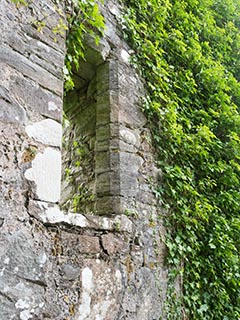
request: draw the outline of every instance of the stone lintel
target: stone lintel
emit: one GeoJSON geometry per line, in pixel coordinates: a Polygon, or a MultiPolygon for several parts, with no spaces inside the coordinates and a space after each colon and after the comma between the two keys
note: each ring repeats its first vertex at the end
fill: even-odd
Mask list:
{"type": "Polygon", "coordinates": [[[87,229],[91,229],[101,231],[106,231],[123,232],[132,233],[132,223],[130,219],[125,215],[114,215],[111,217],[107,216],[103,216],[89,215],[78,213],[70,213],[72,212],[65,213],[60,210],[59,206],[54,204],[40,201],[30,200],[29,207],[31,214],[37,219],[43,223],[47,225],[52,226],[59,225],[87,229]]]}

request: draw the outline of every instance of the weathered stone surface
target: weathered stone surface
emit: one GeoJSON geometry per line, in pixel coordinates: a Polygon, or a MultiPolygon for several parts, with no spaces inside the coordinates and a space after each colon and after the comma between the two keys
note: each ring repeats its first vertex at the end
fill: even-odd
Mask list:
{"type": "Polygon", "coordinates": [[[108,42],[104,38],[100,39],[99,44],[97,45],[94,39],[95,38],[89,37],[86,40],[85,38],[86,44],[85,43],[86,46],[85,57],[87,61],[89,61],[92,65],[97,66],[104,62],[110,54],[111,48],[108,42]]]}
{"type": "Polygon", "coordinates": [[[7,103],[5,99],[4,100],[0,98],[0,120],[7,123],[25,123],[26,121],[26,111],[20,105],[12,103],[8,101],[7,103]]]}
{"type": "Polygon", "coordinates": [[[112,234],[110,233],[107,234],[102,236],[102,243],[104,250],[106,250],[109,255],[111,255],[120,252],[125,249],[126,251],[126,244],[122,239],[118,238],[112,234]]]}
{"type": "Polygon", "coordinates": [[[60,96],[62,95],[63,86],[62,85],[62,81],[50,74],[45,70],[41,67],[39,65],[35,64],[25,57],[9,48],[4,46],[0,46],[0,60],[3,62],[8,64],[15,69],[20,72],[25,76],[26,76],[40,84],[44,88],[46,88],[60,96]]]}
{"type": "Polygon", "coordinates": [[[122,128],[119,133],[120,135],[120,139],[121,139],[125,142],[131,145],[138,147],[140,144],[139,138],[137,134],[134,130],[131,130],[127,128],[122,128]]]}
{"type": "Polygon", "coordinates": [[[44,294],[46,283],[43,272],[43,268],[46,261],[41,253],[39,256],[35,251],[32,243],[23,232],[18,231],[13,234],[8,236],[4,239],[0,238],[1,243],[0,258],[0,302],[1,306],[0,311],[0,319],[20,319],[22,320],[29,319],[42,313],[45,305],[44,294]]]}
{"type": "Polygon", "coordinates": [[[73,280],[77,279],[80,275],[81,271],[79,267],[77,266],[73,266],[69,264],[66,264],[62,266],[62,270],[63,276],[66,280],[73,280]]]}
{"type": "Polygon", "coordinates": [[[35,192],[36,198],[40,200],[47,201],[55,203],[55,202],[59,201],[60,197],[61,183],[61,154],[60,152],[48,147],[44,151],[43,153],[38,153],[32,162],[32,167],[26,170],[25,175],[26,179],[34,182],[36,190],[35,192]]]}
{"type": "Polygon", "coordinates": [[[98,237],[82,235],[83,236],[79,236],[80,250],[79,248],[80,253],[88,253],[86,254],[93,253],[97,253],[101,251],[100,248],[99,238],[98,237]]]}
{"type": "MultiPolygon", "coordinates": [[[[24,123],[26,120],[26,111],[13,97],[10,93],[10,90],[5,87],[0,83],[0,121],[14,123],[24,123]]],[[[2,64],[0,62],[0,68],[2,64]]],[[[1,70],[0,73],[1,75],[1,70]]]]}
{"type": "Polygon", "coordinates": [[[25,56],[27,52],[30,54],[29,58],[35,63],[39,65],[54,75],[62,80],[62,74],[57,66],[63,64],[63,59],[62,54],[58,51],[54,49],[49,49],[49,46],[42,42],[36,39],[30,37],[25,33],[17,34],[19,33],[9,33],[8,43],[11,48],[25,56]]]}
{"type": "Polygon", "coordinates": [[[1,50],[0,55],[0,126],[1,134],[0,165],[0,319],[15,319],[25,320],[36,319],[57,320],[62,319],[87,320],[144,320],[165,319],[163,308],[167,283],[167,271],[164,265],[166,249],[161,239],[164,239],[164,230],[159,214],[159,206],[152,191],[162,173],[156,169],[150,131],[147,127],[147,121],[142,111],[142,100],[144,89],[141,80],[129,63],[131,50],[124,41],[118,24],[122,8],[116,0],[106,0],[101,9],[104,14],[107,28],[99,47],[92,43],[92,39],[86,39],[86,62],[80,61],[79,71],[74,70],[75,89],[64,98],[65,109],[69,122],[65,132],[63,159],[63,170],[66,179],[62,184],[63,194],[60,198],[61,162],[61,151],[62,87],[62,69],[65,51],[65,40],[63,35],[55,35],[52,31],[64,17],[51,0],[34,1],[27,6],[15,7],[11,0],[1,0],[0,7],[1,50]],[[39,32],[36,25],[39,20],[47,25],[39,32]],[[59,200],[63,206],[59,208],[59,200]]]}
{"type": "Polygon", "coordinates": [[[60,210],[58,205],[52,205],[54,204],[38,201],[30,201],[29,205],[29,209],[32,215],[39,220],[46,224],[66,224],[82,228],[86,227],[88,223],[86,218],[81,214],[65,214],[60,210]]]}
{"type": "Polygon", "coordinates": [[[116,319],[118,312],[118,306],[119,300],[121,296],[122,282],[122,277],[121,272],[112,265],[100,260],[88,260],[82,270],[81,279],[82,277],[82,291],[81,296],[80,303],[77,307],[77,311],[76,316],[74,319],[79,320],[92,319],[105,320],[116,319]]]}
{"type": "Polygon", "coordinates": [[[30,201],[29,205],[29,209],[32,215],[39,220],[44,223],[50,225],[57,225],[64,224],[75,227],[80,228],[86,228],[99,230],[110,231],[125,232],[132,233],[132,224],[131,220],[124,215],[119,215],[111,217],[98,216],[94,215],[89,215],[77,213],[64,213],[60,210],[58,205],[52,205],[54,204],[38,201],[30,201]]]}
{"type": "Polygon", "coordinates": [[[59,147],[61,147],[62,131],[62,126],[58,123],[55,121],[51,119],[46,119],[39,122],[26,126],[26,131],[28,135],[38,141],[43,143],[44,144],[59,147]]]}
{"type": "Polygon", "coordinates": [[[28,110],[32,112],[37,112],[44,116],[49,117],[58,121],[60,121],[62,117],[62,99],[53,93],[41,87],[38,83],[33,81],[34,80],[27,79],[23,77],[17,76],[13,81],[9,80],[9,90],[22,101],[28,110]]]}

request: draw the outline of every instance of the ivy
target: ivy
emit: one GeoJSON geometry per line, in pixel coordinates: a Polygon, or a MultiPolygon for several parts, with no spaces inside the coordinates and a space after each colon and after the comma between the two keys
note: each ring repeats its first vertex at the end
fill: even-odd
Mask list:
{"type": "Polygon", "coordinates": [[[65,92],[72,90],[74,86],[73,73],[75,68],[76,72],[79,68],[80,59],[84,59],[84,39],[86,35],[92,36],[97,44],[98,44],[101,35],[103,35],[104,27],[104,21],[103,17],[100,12],[99,7],[96,0],[67,0],[66,4],[65,11],[67,15],[68,27],[66,42],[67,51],[65,59],[64,75],[65,77],[65,92]]]}
{"type": "Polygon", "coordinates": [[[145,81],[148,94],[144,102],[145,112],[151,124],[158,155],[158,163],[163,171],[163,178],[156,191],[159,197],[165,217],[165,223],[167,231],[168,264],[172,271],[170,278],[166,311],[168,319],[236,320],[240,318],[240,218],[239,214],[240,202],[240,86],[239,82],[240,76],[240,4],[239,0],[202,0],[124,0],[126,12],[124,28],[125,34],[135,53],[132,57],[132,61],[145,81]],[[182,294],[175,296],[175,279],[182,279],[182,294]]]}
{"type": "Polygon", "coordinates": [[[27,5],[27,2],[24,0],[11,0],[14,4],[18,6],[21,5],[27,5]]]}

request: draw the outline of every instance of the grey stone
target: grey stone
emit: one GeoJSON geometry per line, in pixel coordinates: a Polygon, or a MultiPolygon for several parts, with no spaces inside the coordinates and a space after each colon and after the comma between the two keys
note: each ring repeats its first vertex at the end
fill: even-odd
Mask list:
{"type": "Polygon", "coordinates": [[[119,133],[120,133],[120,140],[121,138],[124,142],[134,146],[139,147],[140,143],[139,135],[134,131],[127,128],[122,128],[119,133]]]}
{"type": "Polygon", "coordinates": [[[85,51],[85,57],[87,61],[88,61],[95,66],[97,66],[105,61],[109,55],[111,50],[111,48],[108,42],[104,38],[100,39],[99,44],[96,44],[95,39],[92,37],[87,37],[85,40],[85,45],[87,49],[85,51]]]}
{"type": "Polygon", "coordinates": [[[24,233],[17,231],[14,235],[10,235],[3,240],[1,236],[1,242],[5,249],[0,251],[0,304],[1,302],[0,315],[0,319],[10,319],[14,317],[16,319],[28,319],[34,316],[41,315],[43,309],[45,305],[44,296],[44,292],[46,284],[43,274],[43,269],[37,262],[37,256],[34,250],[33,244],[24,233]],[[29,317],[24,317],[24,315],[29,315],[29,317]]]}
{"type": "Polygon", "coordinates": [[[68,280],[73,280],[79,277],[79,276],[81,272],[80,268],[78,266],[74,266],[69,264],[66,264],[62,266],[62,270],[64,278],[66,278],[68,280]]]}
{"type": "Polygon", "coordinates": [[[105,172],[98,175],[97,174],[96,181],[96,192],[99,197],[101,197],[105,195],[112,195],[117,196],[115,195],[120,195],[120,186],[119,173],[117,172],[112,171],[110,172],[105,172]]]}
{"type": "Polygon", "coordinates": [[[86,254],[94,253],[98,253],[102,250],[100,250],[99,238],[97,237],[84,235],[80,235],[82,236],[79,236],[79,242],[80,246],[79,251],[81,253],[88,253],[86,254]]]}
{"type": "Polygon", "coordinates": [[[12,67],[38,83],[44,88],[49,90],[55,93],[60,96],[62,95],[63,86],[62,85],[62,81],[58,79],[38,65],[30,61],[30,60],[18,53],[5,46],[0,46],[0,57],[1,61],[8,64],[12,67]]]}
{"type": "MultiPolygon", "coordinates": [[[[52,205],[54,204],[39,201],[35,201],[31,200],[29,204],[29,208],[31,215],[45,224],[52,225],[66,225],[78,228],[90,229],[106,231],[111,231],[126,232],[130,233],[132,230],[132,224],[131,220],[124,215],[98,216],[94,215],[90,215],[78,213],[65,213],[61,211],[58,205],[52,205]]],[[[119,203],[119,199],[115,199],[115,206],[117,209],[117,204],[119,203]]],[[[105,210],[104,213],[109,215],[109,211],[105,210]]],[[[110,212],[113,213],[120,213],[116,210],[116,212],[110,212]]],[[[101,202],[104,203],[104,201],[101,202]]]]}
{"type": "Polygon", "coordinates": [[[17,97],[23,101],[24,105],[31,111],[37,112],[43,115],[54,119],[60,121],[62,117],[62,101],[60,97],[53,93],[47,90],[42,88],[38,83],[33,81],[34,80],[27,79],[23,77],[17,76],[14,81],[10,82],[9,87],[12,93],[17,97]]]}
{"type": "Polygon", "coordinates": [[[26,113],[25,109],[20,106],[21,105],[9,103],[4,100],[0,98],[0,121],[2,121],[8,123],[25,123],[26,121],[26,113]]]}
{"type": "Polygon", "coordinates": [[[108,320],[116,318],[118,313],[118,302],[120,298],[122,287],[122,276],[120,270],[116,268],[113,264],[98,260],[90,260],[86,261],[81,273],[82,281],[82,295],[78,305],[76,309],[77,313],[76,315],[76,319],[81,320],[87,319],[87,318],[103,320],[108,320]]]}
{"type": "Polygon", "coordinates": [[[0,85],[0,120],[4,122],[13,123],[24,123],[26,120],[26,113],[25,109],[21,106],[19,104],[13,97],[14,96],[10,95],[10,90],[0,85]]]}
{"type": "Polygon", "coordinates": [[[107,234],[102,236],[102,243],[104,250],[106,250],[109,255],[115,254],[122,251],[127,248],[126,244],[122,239],[118,238],[112,234],[110,233],[107,234]]]}
{"type": "Polygon", "coordinates": [[[53,48],[49,48],[49,46],[42,42],[36,39],[30,37],[24,33],[13,32],[9,33],[8,44],[11,48],[25,56],[29,55],[30,60],[42,67],[60,79],[62,79],[62,73],[60,67],[58,66],[63,65],[63,57],[61,53],[53,48]]]}

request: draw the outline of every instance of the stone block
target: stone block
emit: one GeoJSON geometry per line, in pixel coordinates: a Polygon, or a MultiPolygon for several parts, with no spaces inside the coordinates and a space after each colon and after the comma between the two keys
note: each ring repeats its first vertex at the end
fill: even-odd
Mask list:
{"type": "Polygon", "coordinates": [[[63,55],[57,50],[52,47],[50,47],[45,43],[33,38],[31,38],[24,33],[16,32],[9,32],[8,34],[9,36],[7,41],[8,45],[16,51],[23,55],[28,56],[30,60],[39,65],[57,77],[57,78],[62,79],[62,74],[60,66],[64,65],[63,64],[63,55]]]}
{"type": "Polygon", "coordinates": [[[140,145],[140,136],[137,130],[132,130],[128,128],[124,127],[121,127],[119,134],[120,135],[120,139],[124,142],[128,144],[132,145],[138,148],[140,145]]]}
{"type": "Polygon", "coordinates": [[[0,60],[14,68],[26,76],[40,84],[43,88],[47,89],[55,93],[60,96],[62,96],[63,87],[62,85],[62,81],[58,79],[50,73],[38,65],[32,62],[28,59],[17,52],[12,50],[6,46],[0,45],[0,60]]]}
{"type": "Polygon", "coordinates": [[[97,126],[105,126],[109,125],[110,121],[111,121],[110,117],[110,113],[109,106],[106,102],[106,104],[98,104],[97,107],[97,113],[96,120],[97,126]]]}
{"type": "Polygon", "coordinates": [[[31,125],[26,126],[26,131],[29,137],[33,138],[35,140],[44,143],[42,144],[58,147],[60,148],[62,143],[62,125],[57,122],[51,119],[46,119],[39,122],[34,123],[31,125]]]}
{"type": "Polygon", "coordinates": [[[97,152],[95,156],[95,160],[96,166],[95,171],[97,174],[100,173],[106,172],[110,170],[110,156],[109,151],[104,151],[100,152],[97,152]]]}
{"type": "Polygon", "coordinates": [[[101,197],[104,195],[119,195],[120,193],[120,183],[119,174],[116,170],[116,172],[111,172],[105,172],[98,175],[97,174],[96,181],[96,190],[97,196],[101,197]]]}
{"type": "MultiPolygon", "coordinates": [[[[21,26],[22,31],[31,39],[32,38],[37,40],[41,42],[41,43],[45,43],[48,47],[53,48],[57,51],[61,53],[63,56],[65,53],[65,44],[64,40],[60,35],[60,38],[57,34],[55,38],[54,36],[50,26],[50,28],[45,28],[44,27],[43,32],[38,32],[37,28],[33,27],[31,21],[30,21],[24,25],[21,26]]],[[[56,23],[57,22],[51,15],[51,19],[48,20],[48,22],[56,23]]],[[[33,11],[37,9],[33,7],[33,11]]],[[[44,7],[44,2],[42,2],[42,3],[44,7]]],[[[46,4],[45,2],[45,6],[46,8],[46,4]]]]}
{"type": "MultiPolygon", "coordinates": [[[[90,229],[107,231],[126,232],[131,233],[132,229],[132,224],[131,220],[124,215],[115,215],[109,216],[109,214],[119,213],[120,212],[104,211],[105,215],[108,214],[108,216],[104,216],[90,215],[78,213],[70,213],[72,212],[65,213],[61,211],[58,205],[54,205],[50,203],[43,202],[30,200],[29,203],[29,210],[34,217],[38,220],[45,224],[50,225],[65,225],[78,228],[86,228],[90,229]]],[[[111,199],[111,210],[113,209],[117,209],[118,203],[120,203],[120,198],[119,200],[116,196],[115,199],[111,199]]],[[[105,205],[110,203],[110,202],[105,199],[101,200],[101,204],[105,203],[105,205]]],[[[107,209],[106,205],[104,209],[107,209]]]]}
{"type": "Polygon", "coordinates": [[[60,123],[62,116],[62,99],[54,93],[47,90],[43,88],[36,82],[30,79],[19,76],[16,76],[9,84],[9,88],[15,97],[23,101],[24,106],[29,110],[56,120],[60,123]]]}
{"type": "Polygon", "coordinates": [[[26,231],[16,231],[12,234],[9,234],[5,239],[1,238],[0,263],[0,306],[0,319],[29,319],[43,313],[45,306],[45,301],[44,296],[46,285],[46,280],[44,276],[44,268],[47,261],[46,253],[42,252],[37,253],[34,247],[34,242],[29,237],[26,231]]]}
{"type": "Polygon", "coordinates": [[[108,254],[111,255],[115,254],[127,249],[127,244],[120,238],[110,233],[106,234],[101,237],[104,250],[107,251],[108,254]]]}
{"type": "Polygon", "coordinates": [[[59,201],[60,197],[61,183],[61,152],[49,147],[48,147],[42,153],[38,153],[32,162],[32,167],[26,170],[24,175],[27,180],[33,181],[35,185],[33,189],[34,189],[36,199],[55,203],[59,201]]]}
{"type": "Polygon", "coordinates": [[[97,96],[101,96],[102,94],[104,97],[109,90],[109,62],[106,62],[102,64],[97,68],[97,96]]]}
{"type": "Polygon", "coordinates": [[[99,239],[98,237],[84,235],[80,235],[79,237],[78,235],[79,241],[79,245],[78,249],[80,253],[86,254],[90,254],[99,253],[101,250],[100,246],[99,239]]]}
{"type": "Polygon", "coordinates": [[[92,235],[80,235],[69,232],[66,231],[68,230],[63,230],[61,236],[61,243],[63,247],[63,251],[65,256],[83,258],[82,257],[81,255],[91,255],[100,253],[102,250],[100,246],[99,239],[97,236],[92,235]]]}
{"type": "Polygon", "coordinates": [[[120,200],[121,200],[119,196],[111,196],[108,194],[106,195],[102,195],[102,196],[97,198],[96,205],[96,213],[100,215],[107,215],[118,214],[122,213],[120,209],[120,200]]]}
{"type": "Polygon", "coordinates": [[[64,212],[60,210],[59,206],[54,204],[40,201],[30,200],[29,205],[29,209],[31,213],[32,217],[33,216],[40,221],[45,224],[51,225],[64,224],[73,226],[81,228],[84,228],[88,226],[87,219],[82,214],[78,213],[79,214],[73,213],[64,213],[64,212]]]}
{"type": "Polygon", "coordinates": [[[95,66],[97,66],[103,63],[106,59],[110,53],[111,49],[111,48],[108,42],[103,38],[101,38],[98,45],[96,43],[93,37],[87,37],[85,40],[86,45],[85,43],[86,48],[85,55],[86,60],[88,61],[95,66]]]}
{"type": "Polygon", "coordinates": [[[25,123],[27,118],[26,117],[26,113],[25,109],[18,104],[16,103],[7,102],[0,97],[0,121],[7,123],[25,123]]]}
{"type": "Polygon", "coordinates": [[[135,153],[138,151],[136,147],[127,143],[123,141],[119,141],[119,150],[120,150],[124,152],[135,153]]]}
{"type": "Polygon", "coordinates": [[[97,154],[102,152],[106,152],[109,151],[110,146],[109,145],[109,140],[107,139],[99,141],[96,140],[95,147],[95,153],[97,154]]]}
{"type": "Polygon", "coordinates": [[[109,141],[110,137],[110,127],[108,122],[106,125],[101,125],[100,127],[97,121],[96,134],[96,143],[103,141],[109,141]]]}
{"type": "Polygon", "coordinates": [[[79,267],[77,266],[76,266],[69,264],[65,264],[61,267],[61,271],[63,275],[64,279],[69,280],[67,281],[76,280],[80,275],[81,271],[79,267]]]}
{"type": "Polygon", "coordinates": [[[76,319],[81,320],[89,319],[108,320],[115,319],[118,314],[118,303],[121,298],[122,284],[122,275],[119,269],[112,263],[102,261],[102,260],[89,259],[84,261],[84,265],[82,269],[81,276],[82,287],[81,298],[79,302],[76,306],[76,319]]]}
{"type": "Polygon", "coordinates": [[[124,171],[126,172],[120,174],[120,190],[119,194],[122,196],[131,197],[135,197],[138,189],[138,185],[137,174],[132,171],[128,170],[124,171]]]}
{"type": "MultiPolygon", "coordinates": [[[[96,167],[95,168],[95,172],[97,175],[97,180],[99,176],[99,174],[103,174],[104,172],[108,172],[110,171],[115,172],[119,171],[120,165],[120,160],[119,162],[120,157],[119,150],[110,150],[112,151],[107,151],[97,152],[95,156],[96,167]]],[[[100,177],[99,181],[102,181],[102,178],[104,177],[100,177]]]]}
{"type": "Polygon", "coordinates": [[[139,96],[132,101],[128,95],[129,94],[121,94],[120,92],[119,97],[119,122],[128,126],[128,127],[135,128],[141,128],[145,125],[146,125],[147,120],[143,113],[141,108],[142,108],[139,96]]]}

